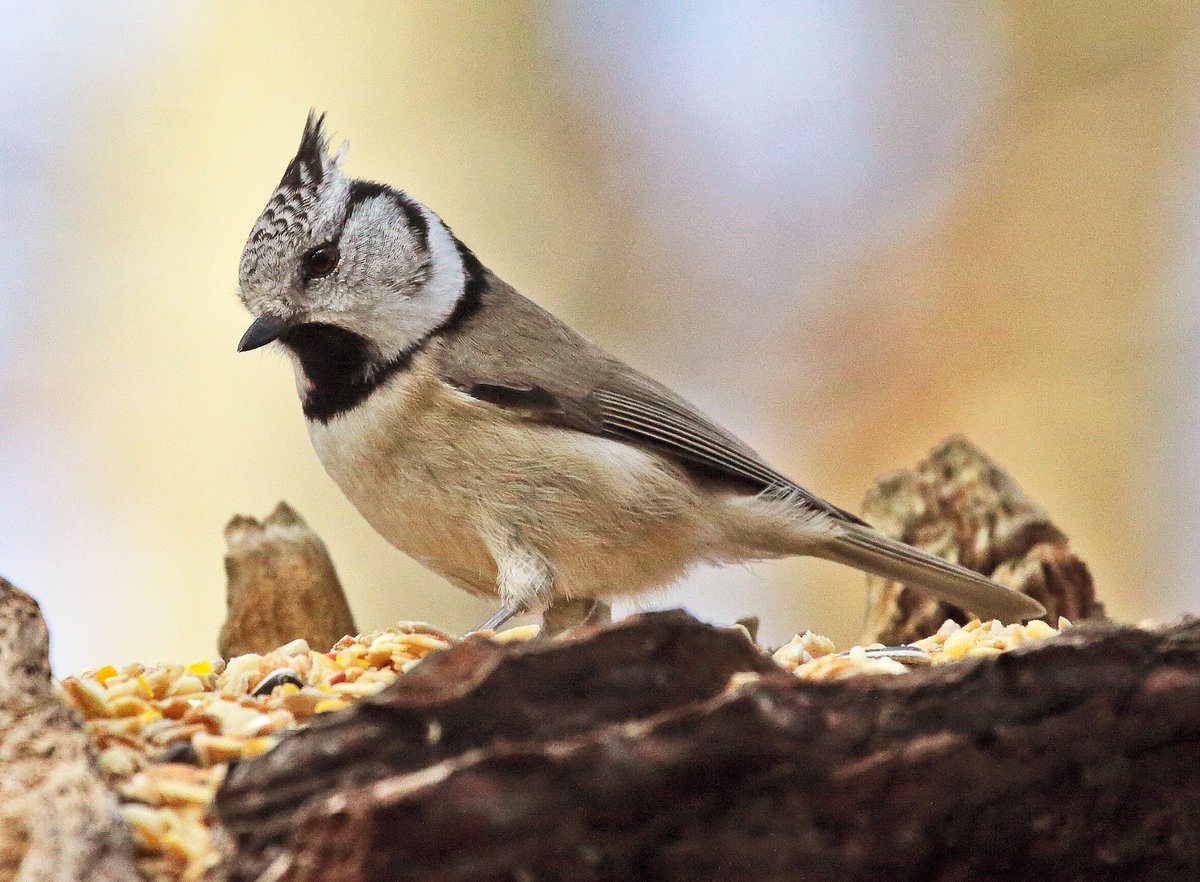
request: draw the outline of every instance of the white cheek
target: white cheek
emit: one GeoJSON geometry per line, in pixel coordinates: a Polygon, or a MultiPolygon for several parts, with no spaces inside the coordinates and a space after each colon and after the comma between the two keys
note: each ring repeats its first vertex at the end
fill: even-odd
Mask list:
{"type": "Polygon", "coordinates": [[[446,227],[435,214],[422,206],[421,210],[427,221],[429,245],[431,260],[431,276],[421,292],[420,299],[429,302],[431,311],[447,318],[462,295],[465,283],[465,268],[457,246],[446,227]]]}
{"type": "MultiPolygon", "coordinates": [[[[465,268],[453,238],[437,216],[421,207],[427,222],[429,253],[429,278],[416,290],[404,290],[394,277],[387,285],[366,279],[366,292],[352,282],[346,285],[344,314],[355,329],[374,342],[383,358],[392,359],[416,346],[444,323],[453,311],[464,291],[465,268]]],[[[371,241],[375,255],[367,253],[361,258],[383,267],[392,266],[392,273],[403,281],[403,274],[414,271],[417,260],[414,243],[406,226],[394,231],[395,242],[381,236],[371,241]],[[413,256],[404,264],[406,253],[413,256]]]]}

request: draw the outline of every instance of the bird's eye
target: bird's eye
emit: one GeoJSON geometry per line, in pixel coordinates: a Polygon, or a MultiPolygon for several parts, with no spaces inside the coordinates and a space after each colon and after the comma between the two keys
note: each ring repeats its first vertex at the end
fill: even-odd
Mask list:
{"type": "Polygon", "coordinates": [[[337,265],[339,254],[337,247],[332,243],[327,243],[312,249],[306,253],[303,259],[304,270],[307,277],[311,279],[325,276],[332,272],[337,265]]]}

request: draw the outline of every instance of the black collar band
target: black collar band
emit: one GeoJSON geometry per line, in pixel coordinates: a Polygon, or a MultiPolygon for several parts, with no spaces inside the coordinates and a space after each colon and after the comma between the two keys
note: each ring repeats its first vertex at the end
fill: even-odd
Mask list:
{"type": "Polygon", "coordinates": [[[280,337],[280,341],[290,348],[298,357],[309,386],[303,397],[303,412],[308,419],[326,423],[332,418],[357,406],[391,375],[407,366],[410,356],[406,354],[392,363],[380,364],[373,362],[366,339],[360,335],[333,325],[318,323],[305,323],[293,327],[280,337]]]}
{"type": "Polygon", "coordinates": [[[396,374],[408,368],[414,355],[433,338],[455,330],[477,313],[481,306],[486,271],[471,251],[455,238],[464,269],[464,289],[452,312],[442,323],[422,339],[389,361],[381,362],[373,359],[366,338],[354,332],[329,324],[307,323],[293,326],[278,338],[298,356],[309,386],[303,397],[303,410],[306,418],[325,424],[360,405],[378,388],[396,374]]]}

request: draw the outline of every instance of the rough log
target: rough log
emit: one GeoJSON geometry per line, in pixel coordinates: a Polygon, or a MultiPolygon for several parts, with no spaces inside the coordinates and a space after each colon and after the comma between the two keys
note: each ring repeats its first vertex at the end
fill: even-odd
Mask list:
{"type": "Polygon", "coordinates": [[[477,638],[430,658],[379,696],[315,721],[263,757],[237,766],[218,795],[216,809],[232,840],[230,879],[305,880],[690,880],[1139,880],[1200,878],[1200,620],[1152,631],[1096,623],[1007,654],[890,677],[860,677],[836,683],[802,682],[780,671],[736,630],[714,629],[677,612],[645,615],[570,639],[504,647],[477,638]]]}

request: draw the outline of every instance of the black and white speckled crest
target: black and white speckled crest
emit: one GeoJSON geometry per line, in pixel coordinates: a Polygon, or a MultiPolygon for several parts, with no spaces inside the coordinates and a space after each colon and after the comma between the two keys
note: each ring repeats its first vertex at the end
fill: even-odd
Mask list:
{"type": "MultiPolygon", "coordinates": [[[[324,116],[310,111],[298,150],[251,231],[238,269],[244,300],[249,292],[270,293],[268,284],[264,290],[264,281],[288,277],[276,263],[333,234],[332,222],[340,216],[351,185],[339,169],[340,155],[330,156],[323,124],[324,116]]],[[[267,303],[252,304],[247,298],[247,306],[270,309],[267,303]]]]}
{"type": "Polygon", "coordinates": [[[324,114],[317,116],[315,112],[310,110],[297,153],[288,167],[280,182],[281,187],[286,186],[299,190],[306,186],[319,184],[324,175],[328,158],[328,140],[324,132],[324,114]]]}

